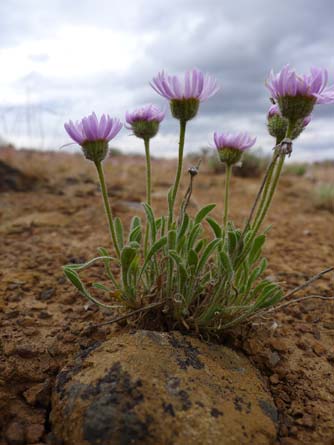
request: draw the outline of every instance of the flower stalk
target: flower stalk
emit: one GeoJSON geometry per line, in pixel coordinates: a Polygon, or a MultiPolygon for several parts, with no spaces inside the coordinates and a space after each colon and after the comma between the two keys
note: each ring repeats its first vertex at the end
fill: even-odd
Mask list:
{"type": "Polygon", "coordinates": [[[229,205],[230,183],[232,170],[232,165],[228,164],[226,164],[225,183],[224,203],[224,207],[223,226],[226,234],[227,230],[229,206],[229,205]]]}
{"type": "Polygon", "coordinates": [[[174,210],[176,198],[179,187],[182,172],[183,164],[183,156],[185,139],[186,125],[186,121],[180,120],[179,144],[177,170],[173,187],[172,189],[171,202],[169,210],[169,217],[168,224],[169,228],[172,224],[174,219],[174,210]]]}
{"type": "Polygon", "coordinates": [[[95,164],[98,174],[104,206],[105,211],[107,219],[109,230],[117,256],[120,257],[120,250],[117,239],[113,219],[113,217],[108,197],[108,195],[104,175],[102,164],[100,161],[96,161],[95,164]]]}

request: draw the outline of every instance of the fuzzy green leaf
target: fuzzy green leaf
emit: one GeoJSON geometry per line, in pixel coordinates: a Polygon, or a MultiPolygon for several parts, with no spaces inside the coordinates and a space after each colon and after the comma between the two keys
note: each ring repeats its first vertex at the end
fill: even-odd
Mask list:
{"type": "Polygon", "coordinates": [[[200,224],[205,218],[216,206],[216,204],[210,204],[204,207],[196,214],[194,222],[196,224],[200,224]]]}
{"type": "Polygon", "coordinates": [[[213,218],[209,217],[207,217],[206,220],[210,226],[213,232],[217,239],[222,237],[222,231],[221,227],[213,218]]]}

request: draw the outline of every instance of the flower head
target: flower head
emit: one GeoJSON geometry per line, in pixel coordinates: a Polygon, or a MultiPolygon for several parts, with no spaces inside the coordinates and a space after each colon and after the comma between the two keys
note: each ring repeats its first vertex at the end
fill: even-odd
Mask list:
{"type": "Polygon", "coordinates": [[[142,121],[148,121],[146,122],[156,121],[159,123],[163,120],[165,116],[165,112],[161,110],[157,107],[151,104],[149,104],[137,109],[132,112],[126,112],[126,121],[129,125],[133,125],[135,122],[142,121]]]}
{"type": "MultiPolygon", "coordinates": [[[[267,114],[268,122],[268,130],[270,135],[276,138],[277,142],[280,142],[285,138],[288,127],[288,120],[282,116],[278,105],[274,103],[269,109],[267,114]]],[[[295,139],[299,136],[306,126],[310,123],[312,119],[311,115],[308,116],[296,122],[291,135],[291,139],[295,139]]]]}
{"type": "Polygon", "coordinates": [[[146,105],[131,112],[126,112],[126,121],[128,125],[127,128],[133,130],[134,134],[138,137],[144,139],[149,139],[155,136],[159,129],[159,123],[163,120],[165,116],[165,112],[153,105],[151,103],[150,105],[146,105]]]}
{"type": "Polygon", "coordinates": [[[294,122],[299,119],[304,118],[310,115],[315,104],[325,104],[334,103],[334,91],[333,87],[327,87],[328,77],[328,70],[315,67],[311,68],[310,74],[298,75],[295,70],[291,69],[287,64],[277,75],[272,70],[266,84],[271,93],[273,98],[277,101],[282,115],[294,122]]]}
{"type": "Polygon", "coordinates": [[[99,120],[94,112],[92,114],[74,123],[70,120],[69,122],[64,124],[65,130],[72,139],[82,147],[86,158],[96,162],[104,159],[108,150],[108,142],[116,136],[121,129],[122,125],[118,119],[112,118],[108,115],[103,114],[99,120]]]}
{"type": "Polygon", "coordinates": [[[171,110],[174,117],[180,120],[186,121],[191,119],[196,116],[199,107],[199,103],[208,99],[218,92],[219,88],[216,79],[208,75],[203,73],[196,68],[186,72],[183,79],[176,76],[171,76],[162,71],[149,83],[156,92],[167,99],[171,101],[171,110]]]}
{"type": "Polygon", "coordinates": [[[242,155],[244,151],[254,145],[256,141],[256,138],[251,138],[246,132],[242,133],[224,133],[218,134],[216,131],[214,134],[214,141],[221,161],[227,164],[231,165],[236,163],[240,160],[242,155]]]}

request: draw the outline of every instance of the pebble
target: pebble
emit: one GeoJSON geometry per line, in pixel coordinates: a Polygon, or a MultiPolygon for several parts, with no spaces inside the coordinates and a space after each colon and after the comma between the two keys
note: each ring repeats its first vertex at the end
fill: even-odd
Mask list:
{"type": "Polygon", "coordinates": [[[51,299],[55,292],[55,289],[53,288],[47,288],[40,292],[38,299],[43,300],[41,301],[46,301],[50,299],[51,299]]]}
{"type": "Polygon", "coordinates": [[[33,385],[23,393],[23,397],[24,397],[28,404],[34,406],[38,404],[46,408],[48,406],[50,399],[50,390],[51,386],[50,381],[48,378],[45,382],[33,385]]]}
{"type": "Polygon", "coordinates": [[[326,349],[321,343],[317,342],[315,342],[312,346],[313,351],[319,356],[324,355],[326,353],[326,349]]]}
{"type": "Polygon", "coordinates": [[[276,351],[270,354],[269,355],[269,364],[273,367],[274,367],[280,362],[281,358],[279,354],[276,351]]]}
{"type": "Polygon", "coordinates": [[[282,340],[277,338],[273,338],[270,343],[273,349],[280,352],[287,352],[288,347],[287,347],[286,343],[282,340]]]}

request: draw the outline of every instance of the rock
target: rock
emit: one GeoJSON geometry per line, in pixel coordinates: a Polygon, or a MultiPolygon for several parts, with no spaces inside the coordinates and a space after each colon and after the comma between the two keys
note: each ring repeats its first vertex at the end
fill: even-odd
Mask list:
{"type": "Polygon", "coordinates": [[[21,423],[15,422],[10,423],[5,433],[5,435],[6,441],[8,445],[24,445],[25,441],[24,436],[24,429],[21,423]]]}
{"type": "Polygon", "coordinates": [[[28,404],[33,405],[31,406],[39,405],[45,407],[47,407],[49,403],[50,399],[50,381],[47,379],[45,382],[33,385],[23,393],[23,395],[28,404]]]}
{"type": "Polygon", "coordinates": [[[197,339],[183,336],[179,333],[160,333],[149,331],[138,331],[117,336],[88,349],[72,364],[58,374],[52,400],[51,420],[53,433],[58,441],[71,445],[111,445],[115,444],[152,445],[205,445],[236,444],[240,445],[254,443],[255,437],[257,445],[273,443],[276,437],[277,411],[272,399],[257,372],[245,357],[223,346],[206,344],[197,339]]]}
{"type": "Polygon", "coordinates": [[[28,444],[34,444],[39,441],[42,437],[44,433],[44,426],[39,424],[32,424],[27,426],[26,431],[26,440],[28,444]]]}

